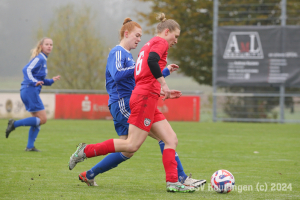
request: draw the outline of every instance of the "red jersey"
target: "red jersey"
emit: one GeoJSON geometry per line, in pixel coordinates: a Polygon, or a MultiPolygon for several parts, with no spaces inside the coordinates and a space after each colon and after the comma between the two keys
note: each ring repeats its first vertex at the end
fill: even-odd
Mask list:
{"type": "Polygon", "coordinates": [[[156,79],[151,72],[147,62],[149,55],[150,52],[154,52],[158,54],[160,57],[160,59],[158,63],[162,72],[163,68],[164,69],[167,63],[167,56],[168,52],[167,52],[169,47],[168,42],[164,39],[160,37],[156,36],[157,37],[154,37],[148,42],[143,46],[139,53],[134,74],[135,80],[136,85],[133,91],[133,93],[146,95],[153,93],[158,94],[156,95],[160,96],[161,85],[160,84],[156,79]]]}

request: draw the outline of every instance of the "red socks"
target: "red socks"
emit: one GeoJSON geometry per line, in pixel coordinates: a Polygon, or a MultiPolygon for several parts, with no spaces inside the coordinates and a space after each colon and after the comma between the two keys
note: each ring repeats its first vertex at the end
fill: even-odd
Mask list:
{"type": "MultiPolygon", "coordinates": [[[[163,159],[163,164],[165,169],[166,177],[166,182],[178,182],[177,163],[175,159],[175,150],[173,149],[165,149],[163,152],[162,161],[163,159]]],[[[111,139],[100,143],[94,144],[90,144],[85,147],[84,152],[85,153],[87,158],[96,157],[96,156],[105,155],[109,153],[115,153],[115,150],[114,143],[113,139],[111,139]]]]}
{"type": "Polygon", "coordinates": [[[105,155],[109,153],[115,153],[115,149],[113,139],[112,139],[105,141],[101,143],[94,144],[90,144],[85,147],[84,152],[85,153],[87,158],[96,157],[96,156],[105,155]]]}
{"type": "Polygon", "coordinates": [[[166,182],[178,182],[177,163],[175,159],[175,150],[173,149],[165,149],[163,152],[163,156],[162,156],[164,168],[165,168],[166,178],[166,182]]]}

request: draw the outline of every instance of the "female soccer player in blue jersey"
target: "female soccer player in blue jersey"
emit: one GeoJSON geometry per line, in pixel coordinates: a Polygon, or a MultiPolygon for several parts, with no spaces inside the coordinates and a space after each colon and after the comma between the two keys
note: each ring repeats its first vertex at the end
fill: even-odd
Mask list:
{"type": "MultiPolygon", "coordinates": [[[[115,129],[120,138],[124,140],[128,138],[128,132],[129,124],[127,121],[131,113],[129,102],[132,91],[135,86],[134,72],[135,68],[135,64],[130,50],[135,49],[141,40],[142,30],[140,25],[129,18],[126,18],[120,31],[120,35],[121,39],[120,44],[113,48],[110,52],[107,60],[106,71],[106,88],[109,95],[109,100],[108,105],[113,118],[115,129]]],[[[97,185],[94,180],[94,177],[111,169],[116,167],[121,163],[133,156],[133,153],[123,152],[108,154],[105,158],[88,171],[79,174],[79,179],[91,186],[97,185]]],[[[179,158],[176,153],[177,168],[179,180],[183,182],[187,185],[192,185],[198,187],[204,184],[205,180],[197,180],[187,176],[184,171],[179,158]]],[[[172,72],[178,69],[178,65],[172,64],[166,67],[163,71],[163,76],[166,77],[172,72]]],[[[164,142],[159,139],[150,132],[148,135],[158,140],[162,152],[165,146],[164,142]]],[[[75,165],[72,164],[72,156],[69,165],[71,171],[75,165]]]]}
{"type": "Polygon", "coordinates": [[[36,139],[40,130],[40,125],[45,124],[47,120],[47,118],[44,106],[39,95],[43,85],[47,86],[51,86],[54,82],[60,79],[60,76],[56,76],[51,79],[47,79],[45,78],[48,72],[47,67],[47,57],[51,52],[53,47],[53,43],[52,39],[48,38],[44,38],[40,40],[35,48],[31,50],[32,55],[30,61],[23,69],[24,80],[21,84],[20,95],[22,100],[25,105],[27,111],[31,113],[32,117],[27,118],[16,121],[12,119],[9,120],[8,125],[6,131],[6,138],[8,138],[10,133],[16,128],[20,126],[30,126],[28,141],[25,151],[40,151],[33,145],[36,139]]]}

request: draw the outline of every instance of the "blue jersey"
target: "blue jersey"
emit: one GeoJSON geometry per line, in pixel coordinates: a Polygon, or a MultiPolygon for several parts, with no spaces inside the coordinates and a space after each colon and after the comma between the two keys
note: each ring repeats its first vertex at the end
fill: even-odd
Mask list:
{"type": "MultiPolygon", "coordinates": [[[[106,89],[109,95],[109,99],[108,104],[109,105],[120,100],[125,97],[130,97],[133,89],[134,89],[135,85],[134,73],[135,67],[135,62],[130,52],[119,45],[118,45],[111,50],[107,59],[106,72],[106,89]]],[[[162,73],[164,77],[168,76],[170,73],[168,69],[169,68],[165,68],[162,73]]]]}
{"type": "Polygon", "coordinates": [[[48,72],[47,69],[47,56],[43,53],[41,53],[34,58],[24,67],[22,71],[23,71],[24,79],[21,85],[24,85],[35,86],[38,81],[43,81],[44,83],[43,85],[51,86],[54,82],[53,79],[45,79],[46,76],[48,72]]]}
{"type": "Polygon", "coordinates": [[[134,89],[135,85],[134,75],[135,63],[131,53],[119,45],[118,45],[111,50],[107,59],[106,72],[106,89],[109,95],[109,100],[108,105],[113,103],[124,97],[131,96],[132,90],[134,89]]]}

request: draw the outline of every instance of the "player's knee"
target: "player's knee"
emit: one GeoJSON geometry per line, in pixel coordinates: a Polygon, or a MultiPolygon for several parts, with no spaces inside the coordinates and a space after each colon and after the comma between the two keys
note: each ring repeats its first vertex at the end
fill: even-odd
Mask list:
{"type": "Polygon", "coordinates": [[[40,125],[42,125],[46,123],[47,121],[47,117],[41,117],[40,120],[40,125]]]}
{"type": "Polygon", "coordinates": [[[173,146],[174,144],[175,148],[178,144],[178,140],[177,137],[172,138],[172,141],[171,142],[173,146]]]}
{"type": "Polygon", "coordinates": [[[136,152],[140,147],[140,145],[134,144],[130,144],[129,146],[128,144],[128,148],[127,152],[132,153],[132,154],[136,152]]]}
{"type": "Polygon", "coordinates": [[[175,148],[176,148],[177,144],[178,144],[178,140],[176,136],[176,135],[173,137],[169,138],[165,141],[165,145],[171,146],[175,148]]]}
{"type": "Polygon", "coordinates": [[[125,157],[130,158],[134,155],[134,153],[122,152],[122,153],[125,157]]]}
{"type": "Polygon", "coordinates": [[[178,138],[176,138],[178,137],[174,138],[174,143],[177,147],[178,143],[178,138]]]}

